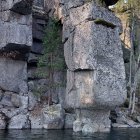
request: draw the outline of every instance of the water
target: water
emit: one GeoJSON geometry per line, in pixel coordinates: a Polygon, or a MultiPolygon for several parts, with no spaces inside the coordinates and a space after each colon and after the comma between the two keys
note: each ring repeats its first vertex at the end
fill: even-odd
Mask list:
{"type": "Polygon", "coordinates": [[[113,130],[109,133],[96,133],[92,135],[88,135],[79,133],[75,133],[71,131],[73,130],[53,130],[49,131],[45,130],[12,130],[8,131],[0,130],[0,140],[140,140],[140,129],[132,129],[128,128],[130,129],[111,129],[113,130]]]}

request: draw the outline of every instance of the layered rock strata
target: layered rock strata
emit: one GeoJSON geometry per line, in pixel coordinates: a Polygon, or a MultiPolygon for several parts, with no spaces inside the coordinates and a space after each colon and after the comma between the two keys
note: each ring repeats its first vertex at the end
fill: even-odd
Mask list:
{"type": "Polygon", "coordinates": [[[27,62],[25,61],[27,53],[28,53],[32,45],[32,13],[31,15],[32,7],[32,1],[26,0],[15,0],[17,1],[9,0],[0,0],[1,3],[0,8],[0,63],[0,114],[1,118],[0,119],[1,122],[0,129],[12,128],[14,129],[31,128],[28,124],[29,120],[28,119],[28,95],[27,74],[27,62]]]}
{"type": "Polygon", "coordinates": [[[125,71],[124,67],[123,56],[121,45],[121,41],[119,36],[121,32],[121,25],[120,20],[99,1],[98,0],[88,1],[81,0],[75,1],[64,1],[60,0],[60,6],[58,10],[58,14],[63,23],[63,32],[64,52],[66,63],[68,68],[67,75],[67,88],[65,100],[66,108],[72,108],[77,110],[77,119],[74,123],[73,127],[74,131],[90,132],[91,133],[99,131],[107,131],[110,129],[109,112],[112,109],[123,104],[126,99],[125,71]]]}

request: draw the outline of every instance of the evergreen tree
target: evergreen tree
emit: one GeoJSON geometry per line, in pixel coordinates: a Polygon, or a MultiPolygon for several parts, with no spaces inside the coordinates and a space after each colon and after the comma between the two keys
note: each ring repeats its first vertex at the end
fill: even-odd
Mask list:
{"type": "Polygon", "coordinates": [[[43,40],[44,50],[44,55],[42,55],[39,59],[38,65],[39,69],[39,73],[42,75],[44,75],[49,79],[48,88],[48,104],[50,105],[52,97],[53,88],[58,85],[55,84],[53,80],[53,76],[55,71],[64,71],[66,68],[64,57],[63,50],[63,45],[61,39],[62,41],[61,35],[62,37],[62,30],[60,22],[57,21],[59,20],[54,19],[50,19],[47,26],[45,31],[45,35],[43,40]],[[41,70],[43,67],[47,67],[47,71],[45,73],[41,74],[42,73],[41,70]]]}

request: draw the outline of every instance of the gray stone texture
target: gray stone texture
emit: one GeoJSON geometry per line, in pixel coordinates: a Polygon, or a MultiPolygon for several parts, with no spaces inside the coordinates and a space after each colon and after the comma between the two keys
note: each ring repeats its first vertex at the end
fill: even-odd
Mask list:
{"type": "MultiPolygon", "coordinates": [[[[74,8],[69,9],[69,16],[65,19],[63,24],[71,23],[69,27],[74,26],[74,30],[72,32],[68,32],[67,37],[68,38],[64,45],[64,53],[66,62],[68,67],[67,80],[67,84],[66,103],[69,107],[84,108],[112,108],[120,105],[125,102],[126,96],[125,73],[123,58],[123,54],[121,46],[121,41],[119,37],[120,30],[118,30],[121,26],[120,20],[111,12],[105,8],[97,5],[93,0],[93,2],[89,2],[81,6],[74,8]]],[[[65,27],[63,31],[65,33],[65,27]]]]}
{"type": "Polygon", "coordinates": [[[81,132],[87,133],[102,132],[106,132],[110,131],[110,127],[111,121],[109,119],[110,112],[106,110],[77,110],[77,114],[76,112],[77,117],[75,122],[73,124],[73,130],[76,132],[83,131],[81,132]]]}
{"type": "Polygon", "coordinates": [[[73,128],[73,124],[76,119],[76,115],[75,114],[65,113],[65,123],[64,128],[67,129],[72,129],[73,128]]]}
{"type": "Polygon", "coordinates": [[[0,81],[0,88],[6,91],[10,91],[18,93],[22,93],[27,94],[28,90],[27,83],[27,66],[26,62],[22,61],[18,61],[5,58],[0,58],[0,78],[1,76],[0,81]]]}
{"type": "Polygon", "coordinates": [[[33,0],[13,0],[15,1],[11,0],[0,0],[1,2],[0,11],[4,11],[9,10],[13,11],[17,13],[23,14],[24,15],[31,14],[32,8],[31,8],[33,0]]]}
{"type": "Polygon", "coordinates": [[[47,130],[52,129],[62,129],[64,125],[64,113],[65,113],[61,105],[62,104],[59,104],[55,105],[50,105],[52,106],[45,105],[40,108],[39,106],[36,106],[33,111],[30,112],[29,119],[31,123],[31,128],[34,129],[42,129],[40,128],[49,129],[47,130]]]}
{"type": "Polygon", "coordinates": [[[70,0],[72,1],[61,1],[60,4],[60,10],[59,8],[61,14],[60,18],[63,24],[63,32],[64,52],[66,63],[68,68],[67,75],[67,86],[65,100],[65,108],[73,108],[82,109],[82,114],[80,114],[84,117],[80,120],[76,120],[73,127],[74,131],[90,132],[91,133],[99,131],[108,131],[110,127],[109,114],[109,110],[113,109],[118,106],[124,103],[126,99],[126,90],[125,71],[123,59],[123,54],[121,45],[121,41],[119,36],[122,31],[121,23],[119,19],[114,15],[114,13],[105,8],[105,5],[100,3],[99,0],[87,1],[78,0],[76,1],[70,0]],[[108,123],[104,126],[104,119],[108,123]]]}
{"type": "Polygon", "coordinates": [[[29,122],[27,113],[28,113],[28,98],[27,71],[27,62],[23,60],[29,51],[32,44],[32,13],[31,15],[32,7],[32,0],[0,0],[0,37],[0,91],[0,113],[1,111],[0,120],[0,125],[1,123],[0,129],[8,128],[9,129],[19,129],[30,128],[30,122],[29,122]]]}
{"type": "Polygon", "coordinates": [[[62,104],[56,104],[58,105],[47,106],[44,108],[43,109],[43,128],[46,129],[62,129],[64,125],[64,111],[61,105],[62,104]]]}
{"type": "Polygon", "coordinates": [[[0,21],[0,31],[1,29],[0,36],[1,36],[0,41],[0,51],[18,51],[24,53],[28,52],[32,44],[32,17],[31,15],[23,16],[25,15],[20,15],[16,13],[9,11],[5,11],[0,13],[1,16],[0,21]]]}
{"type": "Polygon", "coordinates": [[[0,37],[1,35],[0,42],[0,52],[7,52],[16,51],[21,53],[24,54],[28,52],[29,52],[30,48],[32,45],[32,17],[31,13],[32,7],[32,0],[9,0],[1,0],[0,13],[0,37]]]}
{"type": "Polygon", "coordinates": [[[30,123],[28,119],[28,116],[27,115],[23,115],[22,114],[12,117],[9,123],[8,128],[11,129],[25,129],[30,128],[30,123]]]}
{"type": "Polygon", "coordinates": [[[6,127],[6,117],[2,114],[0,112],[0,129],[5,129],[6,127]]]}

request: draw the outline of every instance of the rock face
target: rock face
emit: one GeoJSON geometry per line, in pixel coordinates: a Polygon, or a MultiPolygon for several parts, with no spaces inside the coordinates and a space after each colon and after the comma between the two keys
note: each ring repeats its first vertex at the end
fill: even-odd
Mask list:
{"type": "MultiPolygon", "coordinates": [[[[81,120],[77,117],[73,127],[74,131],[90,132],[105,131],[109,130],[110,126],[109,115],[109,110],[114,108],[123,104],[126,99],[125,71],[123,59],[123,54],[121,46],[121,41],[119,35],[121,32],[121,24],[119,19],[110,11],[104,7],[104,5],[97,0],[86,2],[88,1],[60,1],[59,16],[62,20],[63,24],[63,30],[64,52],[66,62],[68,67],[67,76],[67,88],[65,100],[66,108],[75,108],[79,111],[81,110],[80,116],[81,120]],[[101,124],[97,123],[99,119],[101,124]],[[107,120],[106,121],[105,125],[103,120],[107,120]],[[105,111],[98,111],[103,110],[105,111]],[[104,116],[104,118],[101,117],[104,116]]],[[[114,4],[110,1],[106,1],[106,5],[114,4]]]]}
{"type": "Polygon", "coordinates": [[[1,4],[0,11],[4,11],[9,10],[16,12],[14,13],[19,13],[25,15],[31,14],[32,8],[32,6],[31,8],[33,0],[14,0],[16,1],[3,0],[5,1],[1,0],[1,4]]]}
{"type": "Polygon", "coordinates": [[[58,105],[54,105],[49,107],[44,108],[43,111],[43,128],[48,129],[62,129],[64,124],[64,111],[59,103],[58,105]]]}
{"type": "Polygon", "coordinates": [[[0,129],[5,129],[6,127],[6,120],[4,119],[6,119],[4,115],[2,114],[0,114],[0,129]]]}
{"type": "Polygon", "coordinates": [[[105,7],[113,4],[117,2],[117,0],[112,1],[88,0],[50,0],[35,0],[33,8],[32,6],[33,0],[0,0],[1,3],[0,8],[0,129],[25,129],[29,128],[36,129],[55,129],[72,128],[76,132],[80,131],[89,133],[109,131],[110,125],[109,115],[111,110],[120,105],[124,102],[126,98],[125,75],[122,50],[119,35],[121,32],[121,24],[118,18],[110,11],[105,7]],[[43,54],[43,39],[48,20],[53,14],[57,14],[63,25],[63,35],[62,40],[64,44],[64,54],[66,63],[68,68],[67,73],[67,88],[59,85],[65,84],[65,72],[57,71],[53,73],[53,80],[56,86],[52,91],[51,97],[49,97],[49,78],[45,75],[41,75],[41,71],[45,74],[48,68],[40,69],[37,68],[38,57],[43,54]],[[49,98],[51,98],[51,102],[49,103],[49,98]],[[76,113],[72,111],[76,109],[76,113]]]}
{"type": "Polygon", "coordinates": [[[27,84],[26,80],[27,82],[27,66],[26,62],[22,61],[18,61],[5,58],[0,58],[0,72],[1,70],[0,77],[1,77],[0,80],[0,88],[6,91],[6,90],[18,93],[22,93],[27,94],[28,90],[27,84]]]}
{"type": "Polygon", "coordinates": [[[40,128],[49,129],[62,129],[64,125],[64,113],[65,113],[63,108],[62,108],[61,104],[56,104],[58,105],[52,105],[50,106],[46,105],[40,108],[36,107],[35,110],[31,111],[29,117],[30,122],[31,120],[31,128],[34,129],[42,129],[40,128]]]}
{"type": "Polygon", "coordinates": [[[76,118],[76,115],[75,114],[67,113],[65,115],[65,123],[64,128],[67,129],[72,129],[73,128],[73,124],[76,118]]]}
{"type": "Polygon", "coordinates": [[[0,9],[0,31],[1,29],[0,35],[2,36],[0,40],[0,51],[3,52],[9,52],[13,51],[22,52],[22,55],[28,52],[29,51],[32,44],[32,17],[30,13],[31,13],[31,5],[27,1],[29,0],[23,0],[11,1],[5,0],[7,1],[2,1],[2,3],[0,9]],[[23,14],[24,11],[24,16],[23,14]]]}
{"type": "Polygon", "coordinates": [[[27,115],[20,115],[22,114],[12,117],[12,119],[10,120],[8,128],[11,129],[25,129],[30,128],[30,125],[27,115]]]}
{"type": "Polygon", "coordinates": [[[108,112],[104,110],[97,110],[99,111],[95,110],[91,111],[92,110],[79,110],[78,108],[77,113],[78,115],[76,120],[73,125],[73,129],[76,133],[77,132],[81,131],[85,133],[93,133],[98,131],[99,132],[105,132],[109,131],[111,126],[110,125],[110,121],[108,117],[110,113],[108,110],[108,112]]]}
{"type": "Polygon", "coordinates": [[[28,98],[27,71],[27,67],[26,56],[30,49],[32,45],[32,13],[31,15],[32,7],[32,0],[9,0],[0,0],[1,3],[0,8],[0,37],[1,35],[0,42],[0,72],[1,70],[0,77],[0,113],[1,111],[0,120],[0,129],[21,129],[30,128],[30,121],[29,123],[27,112],[28,114],[28,98]]]}

